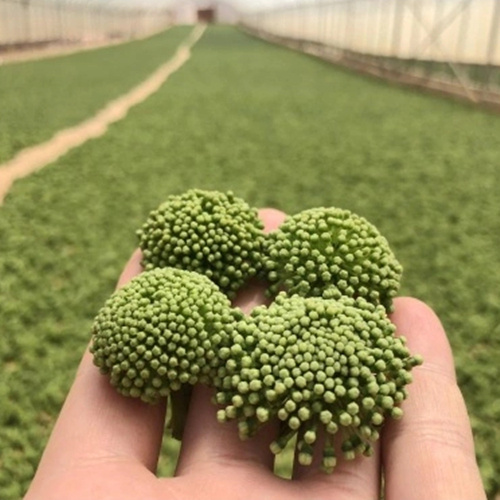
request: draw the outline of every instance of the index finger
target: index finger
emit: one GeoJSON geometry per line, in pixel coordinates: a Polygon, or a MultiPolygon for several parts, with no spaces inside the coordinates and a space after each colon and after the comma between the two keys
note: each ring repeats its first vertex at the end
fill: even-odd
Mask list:
{"type": "Polygon", "coordinates": [[[404,414],[401,420],[388,422],[382,435],[382,457],[385,473],[386,500],[420,500],[427,497],[436,500],[478,500],[486,498],[475,458],[473,438],[465,404],[456,381],[452,353],[446,334],[438,318],[430,308],[416,299],[401,298],[395,300],[395,311],[392,317],[399,333],[407,338],[410,351],[423,356],[424,364],[413,371],[414,382],[409,386],[409,397],[402,405],[404,414]]]}

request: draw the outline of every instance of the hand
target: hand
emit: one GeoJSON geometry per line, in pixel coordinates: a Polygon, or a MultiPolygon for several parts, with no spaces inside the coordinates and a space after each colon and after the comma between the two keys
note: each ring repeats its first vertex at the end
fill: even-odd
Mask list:
{"type": "MultiPolygon", "coordinates": [[[[86,352],[25,500],[206,500],[242,499],[277,500],[379,500],[381,470],[385,471],[385,500],[478,500],[486,499],[475,459],[471,429],[463,399],[456,382],[451,350],[443,328],[434,313],[421,302],[410,298],[398,298],[392,318],[399,331],[407,337],[410,350],[423,356],[424,364],[414,370],[414,381],[409,388],[410,398],[403,403],[404,415],[403,420],[387,422],[374,456],[348,462],[340,460],[334,473],[327,475],[312,467],[296,466],[292,482],[273,476],[273,457],[268,448],[275,430],[271,424],[265,427],[251,440],[240,442],[234,423],[221,425],[215,418],[216,408],[210,401],[211,391],[205,387],[195,387],[175,478],[156,478],[155,473],[164,427],[165,405],[152,406],[119,395],[93,365],[91,355],[86,352]]],[[[140,253],[136,251],[125,268],[117,286],[121,286],[141,271],[140,253]]],[[[238,300],[238,306],[248,310],[262,300],[262,291],[251,287],[238,300]]],[[[266,208],[260,212],[267,231],[277,229],[285,214],[266,208]]]]}

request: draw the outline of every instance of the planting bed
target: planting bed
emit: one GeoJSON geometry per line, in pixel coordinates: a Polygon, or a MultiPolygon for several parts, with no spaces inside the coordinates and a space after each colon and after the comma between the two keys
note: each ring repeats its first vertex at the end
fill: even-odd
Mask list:
{"type": "Polygon", "coordinates": [[[160,65],[171,57],[180,43],[188,34],[191,28],[187,27],[176,27],[144,40],[44,60],[23,62],[0,66],[0,164],[12,157],[21,149],[48,139],[58,130],[75,124],[95,113],[110,100],[117,97],[142,81],[160,65]]]}
{"type": "MultiPolygon", "coordinates": [[[[17,498],[26,490],[88,339],[93,317],[114,286],[121,269],[137,243],[134,233],[150,211],[169,195],[193,188],[232,190],[255,206],[273,206],[292,214],[309,207],[325,205],[351,209],[373,222],[386,236],[405,269],[402,293],[419,297],[435,308],[447,330],[454,349],[458,378],[470,411],[483,479],[492,499],[500,488],[500,393],[498,360],[500,356],[500,303],[498,299],[500,230],[500,118],[465,106],[394,88],[341,71],[321,61],[258,41],[232,28],[211,27],[194,48],[192,59],[155,95],[132,110],[127,119],[111,127],[103,138],[90,142],[32,176],[16,183],[0,211],[0,373],[0,497],[6,500],[17,498]]],[[[47,137],[61,120],[67,106],[59,103],[42,109],[46,120],[41,122],[36,113],[23,118],[11,113],[1,119],[13,132],[32,127],[29,137],[47,137]]],[[[160,463],[160,474],[171,472],[174,450],[167,440],[160,463]]],[[[8,90],[17,103],[31,98],[22,84],[8,90]]],[[[105,100],[104,91],[89,91],[90,83],[81,83],[89,101],[105,100]]],[[[71,68],[71,58],[38,62],[40,73],[57,62],[71,68]]],[[[175,29],[169,36],[172,49],[181,37],[175,29]]],[[[56,97],[67,103],[74,101],[61,89],[56,97]]],[[[139,80],[130,64],[126,78],[139,80]]],[[[75,93],[84,90],[74,80],[75,93]]],[[[2,146],[1,155],[14,149],[2,146]]]]}

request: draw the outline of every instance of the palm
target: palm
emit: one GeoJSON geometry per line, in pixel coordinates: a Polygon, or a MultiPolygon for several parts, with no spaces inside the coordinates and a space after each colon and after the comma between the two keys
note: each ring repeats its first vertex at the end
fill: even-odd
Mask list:
{"type": "MultiPolygon", "coordinates": [[[[466,410],[454,376],[453,362],[446,336],[438,320],[429,308],[414,299],[397,299],[393,322],[408,338],[410,349],[423,355],[426,363],[415,372],[415,381],[410,387],[410,397],[404,404],[405,416],[402,421],[386,424],[379,447],[372,458],[358,458],[352,462],[340,461],[332,475],[321,473],[315,463],[311,467],[295,466],[292,481],[277,478],[273,473],[273,457],[268,448],[276,432],[272,424],[266,425],[252,440],[240,441],[234,423],[221,425],[216,421],[210,390],[205,387],[196,387],[193,393],[175,478],[157,478],[155,474],[165,419],[165,405],[150,406],[140,401],[120,396],[92,364],[91,354],[85,354],[74,383],[48,444],[36,475],[25,500],[105,500],[193,500],[257,499],[374,500],[379,500],[382,465],[384,470],[385,496],[386,500],[454,499],[481,500],[485,498],[475,460],[472,438],[466,410]]],[[[237,305],[247,310],[263,300],[259,287],[249,287],[238,299],[237,305]]],[[[140,272],[140,254],[136,251],[123,273],[118,285],[122,285],[140,272]]],[[[272,209],[260,212],[268,231],[276,229],[285,215],[272,209]]]]}
{"type": "Polygon", "coordinates": [[[98,499],[142,500],[189,499],[246,500],[271,498],[275,500],[288,500],[309,498],[308,494],[313,494],[312,498],[356,499],[378,499],[374,482],[372,491],[364,491],[364,483],[344,481],[350,477],[357,477],[355,469],[361,465],[357,462],[350,464],[354,469],[349,472],[345,471],[336,483],[332,477],[319,473],[298,481],[289,481],[278,478],[259,463],[237,459],[221,455],[218,459],[205,463],[191,464],[190,468],[177,477],[160,479],[145,467],[135,461],[118,457],[99,457],[86,464],[81,464],[73,470],[61,471],[60,477],[52,478],[51,499],[87,500],[91,498],[98,499]]]}

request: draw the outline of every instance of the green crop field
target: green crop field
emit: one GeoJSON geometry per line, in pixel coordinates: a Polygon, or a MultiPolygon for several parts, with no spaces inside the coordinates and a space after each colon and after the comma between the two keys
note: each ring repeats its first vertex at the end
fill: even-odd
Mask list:
{"type": "Polygon", "coordinates": [[[189,27],[175,27],[147,39],[101,49],[82,52],[77,54],[45,60],[18,63],[0,66],[0,163],[4,162],[24,147],[30,146],[51,137],[56,131],[75,124],[91,115],[112,99],[117,97],[139,83],[160,65],[171,57],[179,43],[189,31],[189,27]]]}
{"type": "MultiPolygon", "coordinates": [[[[171,194],[194,188],[231,190],[255,206],[273,206],[292,214],[312,206],[331,205],[353,210],[374,223],[387,238],[405,269],[402,293],[419,297],[436,309],[448,332],[454,351],[458,376],[471,416],[482,475],[491,499],[500,491],[500,388],[498,384],[500,351],[500,117],[456,103],[421,95],[350,74],[315,59],[261,42],[229,27],[211,27],[194,48],[192,58],[152,97],[132,110],[125,120],[111,127],[105,136],[69,153],[57,162],[15,184],[0,210],[0,478],[0,499],[17,499],[27,488],[86,344],[94,315],[113,288],[121,269],[137,243],[134,233],[151,210],[171,194]]],[[[173,448],[167,441],[160,463],[160,474],[171,472],[173,448]]],[[[34,117],[15,117],[14,129],[33,126],[34,117]]],[[[16,99],[43,91],[24,82],[16,99]]],[[[60,64],[71,68],[77,56],[61,58],[60,64]]],[[[39,72],[54,61],[38,62],[39,72]]]]}

